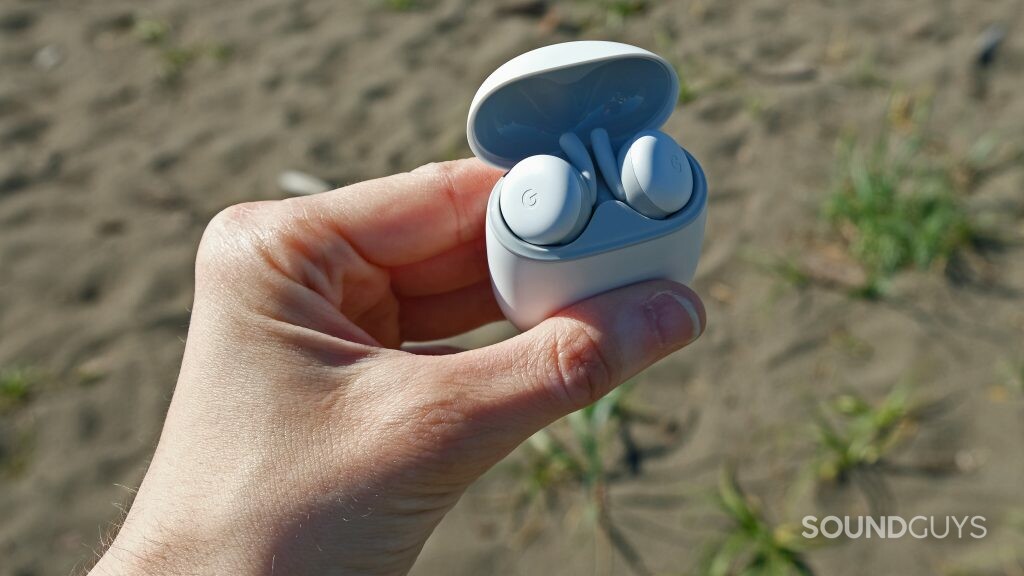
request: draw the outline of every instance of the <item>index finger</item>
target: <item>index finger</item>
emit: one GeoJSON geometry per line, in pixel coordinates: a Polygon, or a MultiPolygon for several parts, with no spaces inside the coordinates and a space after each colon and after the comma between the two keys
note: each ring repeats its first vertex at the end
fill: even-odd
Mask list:
{"type": "Polygon", "coordinates": [[[477,239],[482,235],[488,195],[503,172],[474,158],[429,164],[410,172],[367,181],[304,199],[354,246],[363,258],[378,266],[393,267],[417,262],[477,239]]]}

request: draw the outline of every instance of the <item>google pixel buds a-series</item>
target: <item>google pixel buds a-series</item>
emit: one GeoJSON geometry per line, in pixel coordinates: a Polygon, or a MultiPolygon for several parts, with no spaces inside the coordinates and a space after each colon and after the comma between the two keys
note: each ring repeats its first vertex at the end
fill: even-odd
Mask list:
{"type": "Polygon", "coordinates": [[[615,197],[649,218],[664,218],[684,207],[692,195],[693,179],[692,172],[681,147],[667,134],[654,130],[645,130],[630,138],[621,148],[617,155],[613,155],[613,150],[606,130],[598,128],[591,132],[592,145],[604,178],[615,197]]]}
{"type": "Polygon", "coordinates": [[[517,237],[534,245],[548,245],[568,243],[577,237],[588,222],[593,204],[588,186],[573,166],[561,158],[549,155],[536,155],[525,159],[514,167],[505,177],[505,183],[500,192],[499,204],[503,219],[517,237]]]}
{"type": "Polygon", "coordinates": [[[660,131],[646,130],[631,138],[621,149],[617,159],[621,180],[627,201],[634,209],[651,218],[665,218],[685,206],[692,194],[693,178],[692,171],[680,146],[668,135],[660,131]]]}
{"type": "Polygon", "coordinates": [[[539,245],[566,244],[577,238],[588,222],[597,197],[597,187],[595,171],[585,146],[576,134],[566,133],[558,141],[569,161],[550,155],[531,156],[516,164],[505,177],[500,193],[499,204],[503,219],[516,236],[529,243],[539,245]]]}
{"type": "Polygon", "coordinates": [[[675,71],[663,58],[639,48],[612,42],[584,41],[553,45],[529,52],[502,65],[483,82],[471,105],[467,129],[470,146],[478,158],[508,171],[494,186],[487,208],[485,233],[489,268],[495,295],[506,317],[520,328],[526,329],[573,303],[599,293],[639,281],[664,278],[687,284],[692,280],[699,258],[706,216],[707,182],[698,161],[659,129],[676,107],[679,85],[675,71]]]}
{"type": "MultiPolygon", "coordinates": [[[[509,172],[501,189],[499,205],[506,224],[521,239],[532,244],[543,245],[566,244],[576,239],[588,221],[597,196],[597,185],[594,166],[587,148],[575,133],[569,132],[559,137],[559,145],[569,161],[550,155],[531,156],[516,164],[509,172]]],[[[691,197],[693,180],[682,150],[670,136],[658,131],[649,130],[639,133],[624,144],[616,158],[612,154],[612,147],[606,131],[598,127],[591,134],[591,141],[604,178],[615,197],[649,218],[665,218],[683,207],[691,197]]]]}

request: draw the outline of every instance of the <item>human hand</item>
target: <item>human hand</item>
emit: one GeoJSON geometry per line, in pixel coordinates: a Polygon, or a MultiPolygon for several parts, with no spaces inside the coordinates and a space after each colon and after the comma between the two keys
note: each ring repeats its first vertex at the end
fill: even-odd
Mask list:
{"type": "Polygon", "coordinates": [[[402,574],[408,571],[432,530],[472,482],[538,429],[592,402],[655,361],[696,339],[704,327],[704,309],[699,299],[689,288],[667,281],[646,282],[609,292],[571,307],[529,331],[498,344],[471,351],[420,350],[420,354],[397,349],[403,342],[433,340],[457,334],[501,318],[490,288],[482,234],[487,196],[501,173],[469,160],[425,166],[411,173],[366,182],[314,196],[233,206],[217,215],[206,230],[197,256],[195,300],[182,368],[155,456],[120,531],[91,574],[402,574]]]}

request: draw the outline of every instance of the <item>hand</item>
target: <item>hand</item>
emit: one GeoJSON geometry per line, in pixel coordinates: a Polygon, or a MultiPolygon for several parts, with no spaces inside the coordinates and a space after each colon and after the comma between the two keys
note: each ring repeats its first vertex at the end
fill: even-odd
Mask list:
{"type": "Polygon", "coordinates": [[[91,573],[96,574],[403,574],[409,570],[429,534],[472,482],[538,429],[590,403],[658,359],[694,340],[703,330],[704,312],[699,298],[686,287],[662,280],[619,289],[575,305],[527,332],[486,348],[439,355],[396,350],[404,342],[445,338],[501,318],[489,284],[483,241],[485,201],[500,173],[472,160],[425,166],[413,172],[359,184],[316,196],[238,205],[218,213],[205,232],[197,256],[195,301],[181,372],[154,458],[119,534],[91,573]]]}

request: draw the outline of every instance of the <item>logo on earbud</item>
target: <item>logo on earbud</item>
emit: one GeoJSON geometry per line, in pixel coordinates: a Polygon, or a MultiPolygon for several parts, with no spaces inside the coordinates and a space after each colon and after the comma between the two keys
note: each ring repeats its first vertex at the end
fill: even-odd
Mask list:
{"type": "Polygon", "coordinates": [[[538,201],[538,193],[532,189],[527,189],[522,196],[522,203],[525,207],[530,208],[535,207],[538,201]]]}
{"type": "Polygon", "coordinates": [[[677,172],[682,173],[683,169],[682,161],[679,155],[672,155],[670,161],[671,165],[677,172]]]}

